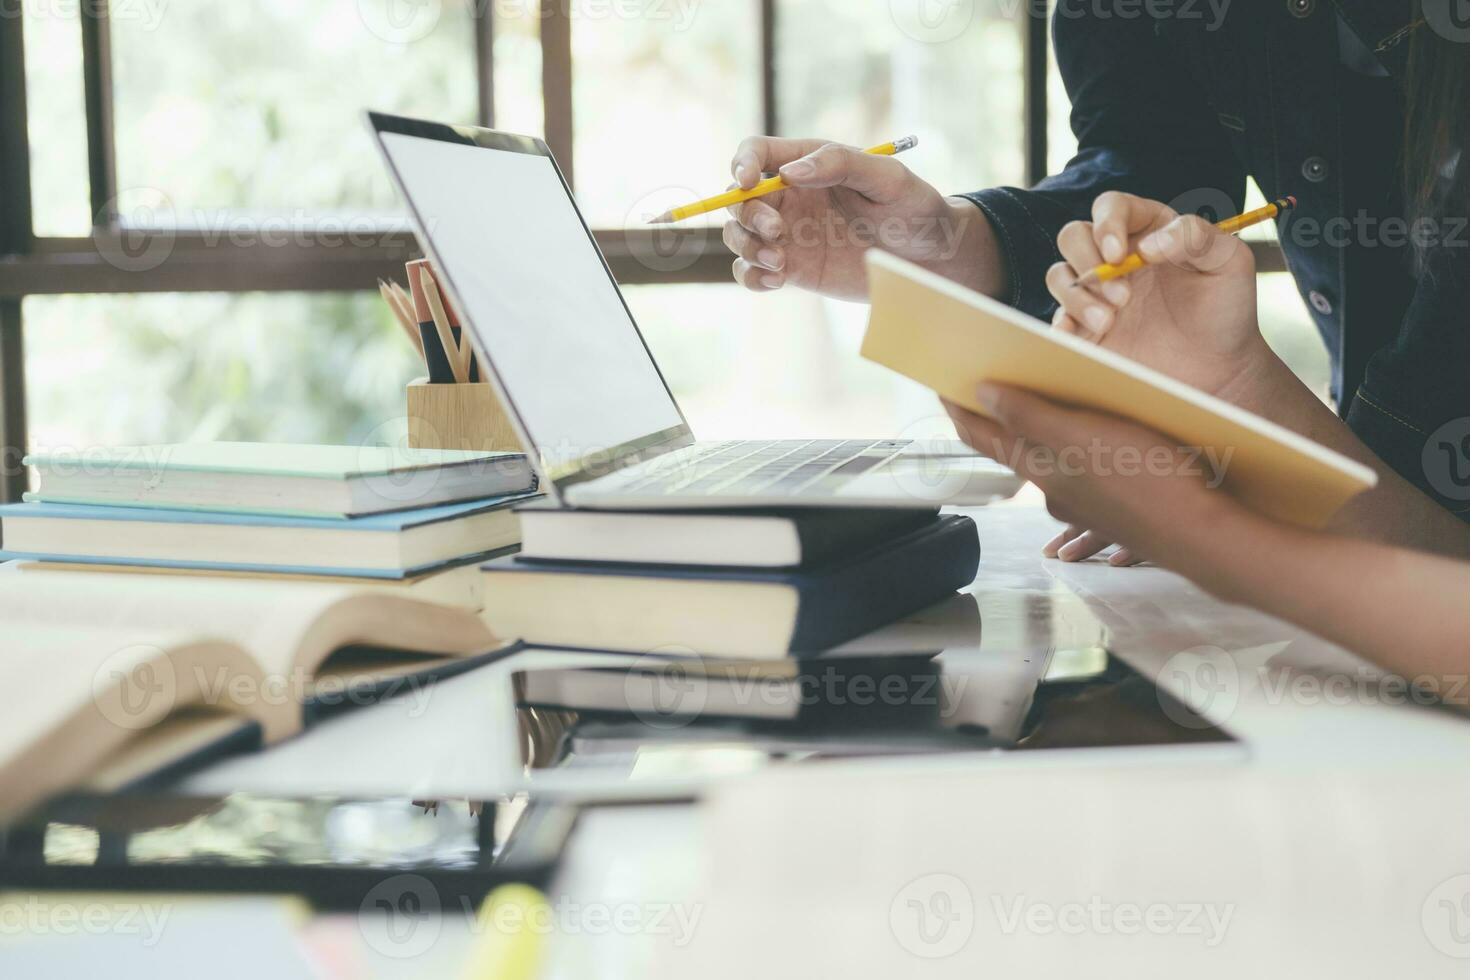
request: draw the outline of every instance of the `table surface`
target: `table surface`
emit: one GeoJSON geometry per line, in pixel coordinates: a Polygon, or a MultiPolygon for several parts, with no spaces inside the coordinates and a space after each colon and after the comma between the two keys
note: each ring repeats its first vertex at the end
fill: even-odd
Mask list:
{"type": "MultiPolygon", "coordinates": [[[[1163,569],[1045,561],[1038,549],[1057,527],[1040,507],[1009,505],[974,510],[984,554],[973,592],[982,610],[980,648],[1004,662],[1096,641],[1239,739],[1237,744],[943,756],[777,767],[709,784],[699,806],[626,805],[592,810],[584,817],[554,887],[559,907],[548,975],[562,977],[955,975],[992,965],[1006,975],[1073,975],[1080,959],[1145,976],[1169,974],[1187,956],[1193,975],[1234,976],[1259,967],[1265,954],[1296,972],[1353,976],[1411,965],[1422,975],[1447,974],[1470,949],[1470,836],[1460,830],[1470,797],[1444,774],[1470,749],[1470,726],[1448,712],[1401,704],[1361,659],[1269,616],[1223,604],[1163,569]],[[1175,929],[1146,945],[1116,911],[1145,916],[1161,902],[1175,929]],[[1217,936],[1179,923],[1198,904],[1196,920],[1229,919],[1217,936]],[[937,916],[938,932],[909,924],[910,912],[937,916]],[[1074,913],[1081,931],[1055,925],[1074,913]]],[[[191,791],[486,797],[525,785],[507,687],[511,670],[535,664],[587,662],[587,655],[528,653],[437,685],[423,697],[360,709],[267,752],[222,763],[190,779],[191,791]]],[[[369,917],[334,923],[354,938],[372,976],[417,976],[457,969],[476,932],[464,916],[445,915],[430,949],[405,960],[369,917]]]]}

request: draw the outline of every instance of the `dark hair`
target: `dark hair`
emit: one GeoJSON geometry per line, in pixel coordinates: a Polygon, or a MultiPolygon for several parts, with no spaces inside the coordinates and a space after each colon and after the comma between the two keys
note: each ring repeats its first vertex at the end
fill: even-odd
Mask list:
{"type": "MultiPolygon", "coordinates": [[[[1470,52],[1470,44],[1448,38],[1422,22],[1412,31],[1406,77],[1404,172],[1408,216],[1413,220],[1465,214],[1470,191],[1470,164],[1458,160],[1470,142],[1470,52]]],[[[1426,257],[1422,248],[1417,258],[1422,268],[1426,257]]]]}

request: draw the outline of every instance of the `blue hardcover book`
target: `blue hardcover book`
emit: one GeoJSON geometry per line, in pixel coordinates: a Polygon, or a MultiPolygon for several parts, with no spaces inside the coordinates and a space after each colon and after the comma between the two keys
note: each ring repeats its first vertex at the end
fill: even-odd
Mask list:
{"type": "Polygon", "coordinates": [[[526,561],[510,555],[483,565],[487,580],[485,614],[499,636],[518,638],[530,644],[680,656],[699,655],[761,659],[819,652],[943,600],[973,582],[980,556],[975,522],[965,516],[939,516],[925,526],[893,538],[856,556],[796,571],[526,561]]]}
{"type": "Polygon", "coordinates": [[[533,495],[521,494],[345,519],[67,504],[27,503],[0,507],[0,560],[20,559],[80,564],[391,579],[404,579],[470,561],[480,561],[519,543],[519,520],[510,508],[533,495]]]}

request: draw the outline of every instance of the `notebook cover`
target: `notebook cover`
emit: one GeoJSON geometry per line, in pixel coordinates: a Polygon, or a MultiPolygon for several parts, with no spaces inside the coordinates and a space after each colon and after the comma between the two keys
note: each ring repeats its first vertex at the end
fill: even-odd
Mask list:
{"type": "Polygon", "coordinates": [[[528,501],[539,495],[532,493],[479,499],[430,507],[343,518],[304,517],[253,512],[232,512],[134,506],[116,506],[43,502],[26,493],[25,503],[0,505],[0,530],[6,517],[146,522],[179,524],[248,526],[355,531],[393,532],[471,516],[528,501]]]}
{"type": "Polygon", "coordinates": [[[103,556],[61,555],[0,550],[0,561],[39,561],[52,563],[225,572],[242,572],[398,581],[473,563],[483,563],[489,559],[513,554],[519,546],[504,548],[406,569],[366,569],[349,567],[262,565],[139,559],[121,559],[103,556]]]}
{"type": "MultiPolygon", "coordinates": [[[[1323,527],[1344,502],[1377,484],[1374,470],[1285,428],[1092,343],[1048,328],[1046,324],[876,248],[868,253],[871,312],[861,354],[931,388],[947,400],[984,415],[973,394],[982,380],[1018,386],[1073,404],[1136,420],[1189,447],[1209,447],[1225,465],[1224,489],[1266,516],[1309,527],[1323,527]]],[[[1202,457],[1200,471],[1210,471],[1202,457]]]]}
{"type": "Polygon", "coordinates": [[[516,453],[382,447],[231,442],[212,442],[123,447],[88,451],[85,455],[34,453],[23,458],[24,465],[82,467],[91,470],[114,469],[146,469],[158,472],[188,471],[344,480],[426,468],[449,466],[521,456],[516,453]]]}
{"type": "Polygon", "coordinates": [[[975,521],[963,515],[946,515],[931,524],[849,559],[803,570],[724,568],[689,568],[654,565],[625,565],[522,561],[511,555],[485,564],[481,569],[490,575],[508,573],[623,576],[653,580],[663,579],[769,583],[788,586],[799,592],[798,611],[790,652],[818,652],[933,605],[974,582],[981,551],[975,521]]]}

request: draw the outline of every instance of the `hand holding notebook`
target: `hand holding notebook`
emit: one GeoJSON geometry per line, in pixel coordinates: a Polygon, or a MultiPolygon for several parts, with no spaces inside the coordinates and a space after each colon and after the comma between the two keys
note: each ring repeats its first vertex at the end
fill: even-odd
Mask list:
{"type": "Polygon", "coordinates": [[[868,255],[872,315],[861,353],[935,389],[944,399],[984,416],[990,414],[975,396],[980,382],[1016,386],[1079,407],[1131,419],[1168,436],[1176,445],[1198,450],[1195,461],[1214,460],[1222,488],[1257,512],[1294,524],[1321,528],[1345,501],[1377,484],[1372,469],[1287,429],[1105,349],[1051,329],[1047,325],[898,258],[875,250],[868,255]]]}

